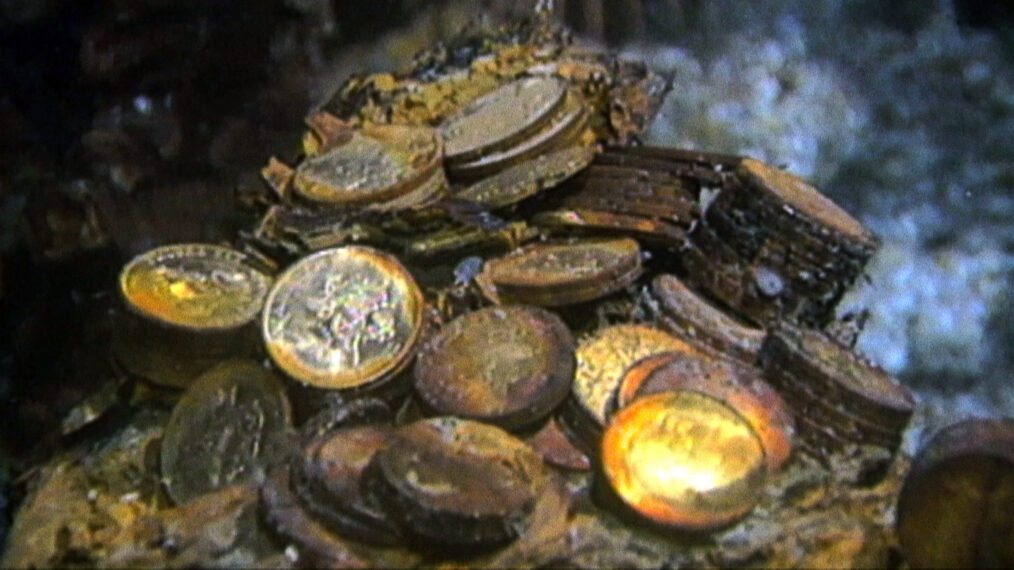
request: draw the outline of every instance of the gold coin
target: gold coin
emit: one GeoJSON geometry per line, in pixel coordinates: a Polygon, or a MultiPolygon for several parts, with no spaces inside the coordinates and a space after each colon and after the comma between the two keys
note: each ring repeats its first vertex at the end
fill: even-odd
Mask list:
{"type": "Polygon", "coordinates": [[[583,409],[601,425],[605,425],[609,401],[621,382],[627,369],[643,358],[653,354],[676,351],[688,354],[697,354],[698,350],[685,342],[661,330],[645,325],[627,324],[611,326],[601,329],[594,335],[580,342],[576,353],[577,363],[574,387],[574,396],[583,409]]]}
{"type": "Polygon", "coordinates": [[[696,531],[716,528],[740,518],[751,510],[759,497],[766,473],[764,448],[759,438],[742,416],[719,400],[696,392],[680,391],[643,397],[618,412],[603,436],[602,459],[604,474],[617,495],[637,513],[656,523],[696,531]]]}
{"type": "Polygon", "coordinates": [[[175,244],[154,249],[137,256],[124,267],[120,275],[120,290],[129,308],[143,316],[159,323],[196,330],[221,330],[239,327],[251,321],[260,311],[271,281],[269,276],[247,265],[247,255],[225,247],[203,244],[175,244]]]}
{"type": "Polygon", "coordinates": [[[421,327],[423,304],[422,294],[409,272],[391,255],[368,247],[350,246],[321,251],[299,260],[279,276],[267,299],[263,319],[263,333],[269,355],[280,368],[294,379],[322,388],[340,389],[358,387],[386,378],[403,368],[414,350],[421,327]]]}
{"type": "Polygon", "coordinates": [[[440,164],[441,142],[432,128],[397,125],[380,125],[352,132],[346,141],[317,155],[310,156],[297,167],[293,179],[293,188],[302,197],[312,202],[334,206],[355,206],[393,199],[414,189],[431,177],[440,164]]]}

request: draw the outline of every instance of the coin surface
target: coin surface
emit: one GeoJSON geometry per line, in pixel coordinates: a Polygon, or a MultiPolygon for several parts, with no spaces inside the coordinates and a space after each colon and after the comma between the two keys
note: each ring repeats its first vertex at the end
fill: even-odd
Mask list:
{"type": "Polygon", "coordinates": [[[266,470],[281,457],[283,439],[291,424],[291,409],[281,381],[274,375],[255,362],[238,360],[224,362],[200,376],[183,395],[175,406],[167,424],[161,448],[161,469],[166,490],[178,505],[204,493],[235,483],[260,483],[264,480],[266,470]]]}
{"type": "Polygon", "coordinates": [[[971,419],[948,426],[935,435],[918,454],[906,479],[898,501],[897,529],[900,545],[908,562],[913,568],[1010,567],[1014,564],[1014,543],[1011,539],[1014,526],[1014,419],[971,419]]]}
{"type": "Polygon", "coordinates": [[[617,406],[621,409],[639,398],[654,394],[687,390],[701,393],[714,398],[731,407],[744,418],[763,443],[769,473],[776,472],[785,462],[791,453],[794,422],[790,409],[775,390],[761,379],[758,371],[717,355],[693,354],[671,352],[647,357],[628,369],[617,391],[617,406]]]}
{"type": "Polygon", "coordinates": [[[530,131],[535,128],[563,102],[566,91],[566,83],[561,79],[543,76],[519,79],[481,97],[444,121],[440,128],[445,144],[445,158],[449,161],[463,161],[478,157],[490,150],[524,137],[530,131]]]}
{"type": "Polygon", "coordinates": [[[623,288],[632,283],[641,274],[641,258],[639,244],[631,238],[587,240],[569,243],[537,243],[502,257],[487,261],[483,271],[477,279],[485,294],[493,300],[523,302],[548,306],[569,304],[592,300],[623,288]]]}
{"type": "Polygon", "coordinates": [[[500,428],[474,421],[450,417],[437,417],[415,422],[398,429],[388,446],[376,453],[366,475],[368,488],[405,531],[428,546],[477,547],[493,545],[514,539],[524,531],[537,498],[546,485],[547,473],[540,457],[528,446],[500,428]]]}
{"type": "Polygon", "coordinates": [[[618,496],[637,513],[658,524],[696,531],[712,529],[725,525],[747,514],[757,502],[766,474],[763,445],[746,420],[731,408],[718,400],[696,392],[685,391],[657,394],[639,399],[615,415],[602,440],[602,461],[605,477],[618,496]]]}
{"type": "Polygon", "coordinates": [[[534,423],[546,417],[568,394],[574,375],[574,340],[568,328],[555,314],[540,308],[515,305],[482,309],[464,315],[447,324],[419,350],[415,366],[416,392],[427,406],[439,413],[486,421],[510,429],[534,423]]]}
{"type": "Polygon", "coordinates": [[[433,128],[396,125],[381,125],[351,132],[346,141],[319,154],[308,157],[296,168],[292,187],[299,196],[315,203],[334,206],[356,206],[393,199],[415,188],[430,178],[439,166],[441,146],[440,140],[433,128]]]}
{"type": "Polygon", "coordinates": [[[196,330],[221,330],[237,328],[253,320],[260,311],[271,282],[270,277],[248,265],[246,254],[228,248],[205,244],[176,244],[153,249],[134,258],[122,270],[119,279],[121,293],[130,309],[144,317],[162,324],[196,330]]]}
{"type": "Polygon", "coordinates": [[[368,247],[350,246],[320,251],[299,260],[279,276],[267,299],[263,319],[263,333],[269,355],[284,372],[298,381],[322,388],[341,389],[359,387],[387,377],[405,366],[415,347],[422,323],[423,303],[422,294],[409,272],[393,256],[368,247]]]}
{"type": "Polygon", "coordinates": [[[542,155],[532,160],[508,168],[492,176],[486,178],[456,193],[455,197],[473,201],[491,209],[497,209],[517,203],[536,194],[541,190],[554,186],[585,168],[591,161],[595,154],[594,150],[581,146],[572,146],[542,155]]]}
{"type": "Polygon", "coordinates": [[[576,353],[577,367],[573,392],[576,399],[595,421],[604,426],[606,422],[608,405],[628,368],[639,360],[653,354],[676,351],[693,355],[698,352],[694,347],[662,330],[647,325],[627,324],[607,327],[580,342],[576,353]]]}
{"type": "Polygon", "coordinates": [[[393,429],[389,425],[375,424],[340,428],[313,441],[305,448],[294,477],[296,490],[303,500],[307,510],[343,535],[370,543],[383,544],[396,544],[399,538],[397,530],[380,509],[364,494],[361,482],[363,473],[375,453],[387,444],[393,429]]]}

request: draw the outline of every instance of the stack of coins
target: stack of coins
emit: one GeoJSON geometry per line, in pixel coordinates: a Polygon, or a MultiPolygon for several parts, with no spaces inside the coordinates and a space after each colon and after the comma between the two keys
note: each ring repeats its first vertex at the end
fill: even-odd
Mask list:
{"type": "Polygon", "coordinates": [[[113,351],[117,361],[132,375],[162,386],[184,389],[200,374],[226,358],[256,355],[260,349],[255,324],[272,281],[270,276],[253,266],[248,256],[230,248],[204,244],[178,244],[153,249],[134,258],[120,271],[119,290],[128,311],[115,331],[113,351]]]}
{"type": "Polygon", "coordinates": [[[787,319],[809,325],[822,326],[831,319],[834,307],[846,290],[857,278],[879,244],[878,240],[856,220],[801,179],[752,159],[742,159],[735,168],[735,183],[723,186],[707,207],[704,223],[698,225],[691,236],[694,247],[685,255],[687,266],[699,286],[758,324],[787,319]],[[726,268],[719,274],[705,272],[717,261],[726,268]]]}
{"type": "Polygon", "coordinates": [[[803,442],[820,453],[841,448],[847,444],[872,444],[896,451],[915,408],[915,402],[912,393],[881,369],[816,330],[801,329],[785,324],[767,335],[760,352],[760,362],[766,379],[772,384],[795,411],[803,442]]]}
{"type": "Polygon", "coordinates": [[[440,129],[445,142],[445,163],[450,176],[460,179],[472,179],[486,177],[540,155],[544,155],[551,151],[581,144],[589,120],[589,112],[580,93],[570,89],[564,80],[550,76],[535,76],[516,79],[477,99],[443,122],[440,129]]]}
{"type": "MultiPolygon", "coordinates": [[[[752,160],[711,153],[627,145],[661,93],[643,68],[569,49],[559,35],[523,28],[422,55],[410,72],[356,77],[309,119],[300,160],[290,166],[273,159],[262,172],[267,188],[249,204],[263,209],[260,225],[240,238],[247,254],[216,246],[174,245],[141,255],[124,268],[120,285],[132,320],[123,328],[116,355],[136,377],[185,388],[167,423],[157,471],[172,501],[187,504],[231,484],[260,485],[261,512],[289,563],[337,567],[404,566],[446,562],[532,567],[628,560],[605,553],[630,546],[631,560],[670,566],[777,562],[787,550],[845,552],[883,528],[883,488],[859,488],[834,472],[846,453],[895,451],[913,410],[912,396],[884,373],[814,329],[869,257],[877,241],[854,220],[800,181],[752,160]],[[766,529],[792,529],[805,510],[806,532],[788,542],[766,529]],[[203,373],[225,357],[246,350],[260,361],[229,362],[203,373]],[[275,279],[253,267],[254,259],[280,270],[275,279]],[[839,520],[848,520],[857,533],[834,533],[839,520]],[[644,539],[644,524],[667,538],[644,539]]],[[[41,532],[87,526],[46,520],[41,532]]],[[[152,541],[175,548],[169,533],[152,541]]],[[[72,557],[92,543],[78,539],[72,557]]],[[[33,544],[62,544],[60,535],[33,544]]],[[[166,560],[181,566],[205,561],[166,560]]]]}

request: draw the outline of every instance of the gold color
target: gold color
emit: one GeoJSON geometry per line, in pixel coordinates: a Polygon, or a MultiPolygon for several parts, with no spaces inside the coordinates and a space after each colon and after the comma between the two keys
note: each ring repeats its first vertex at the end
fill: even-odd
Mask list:
{"type": "Polygon", "coordinates": [[[644,325],[627,324],[602,328],[594,335],[580,342],[576,353],[577,367],[573,391],[577,402],[601,425],[605,425],[607,417],[606,413],[608,404],[628,368],[641,359],[652,354],[674,351],[696,354],[697,349],[683,341],[659,329],[644,325]]]}
{"type": "Polygon", "coordinates": [[[491,209],[497,209],[514,204],[534,195],[542,190],[556,185],[584,169],[591,162],[595,155],[595,150],[581,146],[570,146],[535,158],[508,168],[456,193],[455,197],[473,201],[491,209]]]}
{"type": "Polygon", "coordinates": [[[696,531],[712,529],[729,523],[748,513],[755,505],[766,474],[764,449],[760,440],[743,417],[719,400],[694,392],[675,392],[646,396],[617,413],[603,437],[602,458],[605,476],[620,498],[638,513],[656,523],[696,531]]]}
{"type": "Polygon", "coordinates": [[[299,381],[323,388],[340,389],[358,387],[389,377],[407,365],[418,339],[422,320],[423,300],[421,292],[410,274],[393,256],[368,247],[350,246],[317,252],[296,262],[279,277],[266,302],[263,321],[263,332],[269,355],[282,370],[299,381]]]}
{"type": "Polygon", "coordinates": [[[137,256],[124,267],[120,275],[120,290],[129,308],[145,317],[167,325],[201,331],[233,329],[248,323],[259,313],[272,278],[246,264],[246,254],[225,247],[203,244],[175,244],[154,249],[137,256]]]}

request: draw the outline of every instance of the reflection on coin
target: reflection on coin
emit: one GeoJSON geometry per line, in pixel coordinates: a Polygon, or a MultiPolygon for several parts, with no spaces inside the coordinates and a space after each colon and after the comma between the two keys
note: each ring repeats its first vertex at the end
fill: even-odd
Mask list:
{"type": "Polygon", "coordinates": [[[447,160],[459,161],[474,158],[487,152],[501,143],[510,144],[518,138],[522,138],[535,127],[563,101],[567,86],[562,80],[550,77],[532,77],[517,80],[481,97],[444,122],[440,129],[445,142],[445,156],[447,160]]]}
{"type": "Polygon", "coordinates": [[[175,407],[168,421],[161,449],[161,466],[164,482],[169,495],[179,504],[207,492],[236,483],[259,483],[263,481],[266,469],[278,459],[283,436],[292,423],[289,403],[280,380],[255,362],[238,360],[223,363],[199,377],[184,394],[175,407]]]}
{"type": "Polygon", "coordinates": [[[130,309],[159,323],[196,330],[219,330],[235,328],[250,322],[259,312],[271,281],[270,277],[250,267],[245,254],[225,247],[203,244],[175,244],[154,249],[137,256],[124,267],[120,275],[120,290],[130,309]]]}
{"type": "Polygon", "coordinates": [[[743,417],[717,399],[696,392],[680,391],[643,397],[617,413],[603,437],[602,460],[605,476],[617,495],[637,513],[656,523],[688,530],[708,530],[727,524],[748,513],[757,501],[766,474],[764,450],[761,442],[743,417]]]}
{"type": "Polygon", "coordinates": [[[398,125],[384,125],[352,132],[347,141],[320,154],[308,157],[296,168],[293,184],[295,191],[304,198],[313,202],[335,206],[355,206],[392,199],[414,189],[430,177],[439,165],[441,144],[433,129],[398,125]]]}
{"type": "Polygon", "coordinates": [[[368,247],[351,246],[320,251],[298,261],[280,275],[266,302],[263,320],[263,333],[269,355],[280,368],[294,379],[322,388],[340,389],[358,387],[389,377],[406,365],[415,347],[421,327],[423,304],[422,294],[411,275],[393,256],[368,247]]]}

